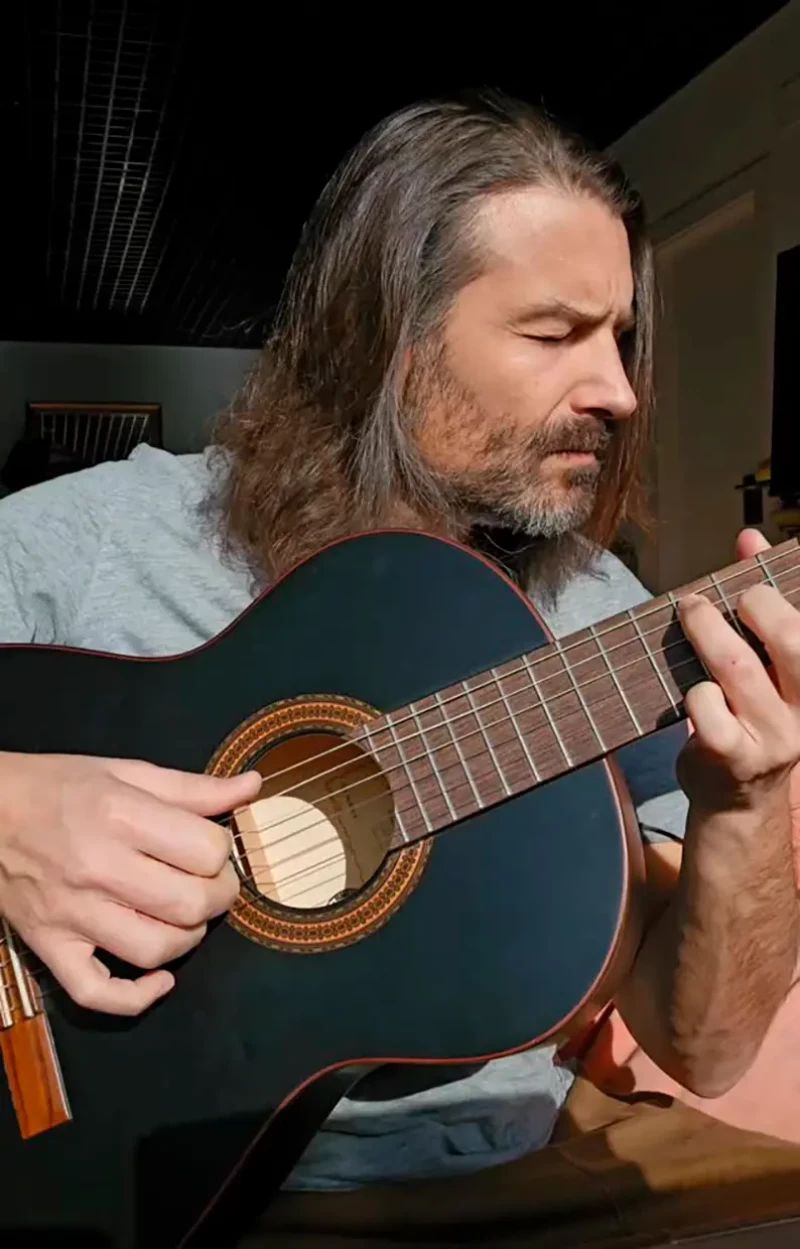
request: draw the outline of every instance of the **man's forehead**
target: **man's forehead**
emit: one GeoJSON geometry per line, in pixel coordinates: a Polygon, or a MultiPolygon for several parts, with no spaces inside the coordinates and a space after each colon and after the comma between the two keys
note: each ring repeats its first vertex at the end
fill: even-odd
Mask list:
{"type": "Polygon", "coordinates": [[[627,234],[623,222],[596,198],[543,188],[529,188],[493,196],[482,205],[475,224],[480,242],[487,254],[484,274],[509,296],[533,307],[543,304],[568,306],[592,316],[614,313],[621,318],[629,314],[633,303],[633,280],[627,234]]]}

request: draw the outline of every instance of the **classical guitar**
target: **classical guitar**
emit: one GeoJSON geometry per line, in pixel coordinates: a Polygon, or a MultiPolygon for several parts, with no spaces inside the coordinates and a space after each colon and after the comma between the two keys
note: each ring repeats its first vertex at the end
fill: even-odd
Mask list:
{"type": "MultiPolygon", "coordinates": [[[[8,925],[0,936],[0,1039],[10,1091],[0,1090],[0,1246],[78,1244],[84,1249],[192,1249],[233,1245],[284,1179],[337,1100],[377,1065],[393,1062],[462,1064],[575,1035],[608,1001],[634,955],[641,848],[631,803],[609,754],[683,716],[683,694],[705,674],[678,625],[672,594],[560,641],[551,640],[526,599],[488,562],[456,545],[415,533],[388,532],[341,541],[296,568],[210,644],[172,659],[140,660],[41,646],[0,647],[0,749],[147,758],[160,765],[227,775],[256,765],[264,779],[260,798],[228,819],[242,888],[236,906],[178,966],[176,989],[141,1018],[123,1019],[81,1010],[46,977],[40,979],[8,925]]],[[[790,597],[800,592],[800,547],[794,540],[694,585],[732,613],[743,588],[768,580],[790,597]]]]}

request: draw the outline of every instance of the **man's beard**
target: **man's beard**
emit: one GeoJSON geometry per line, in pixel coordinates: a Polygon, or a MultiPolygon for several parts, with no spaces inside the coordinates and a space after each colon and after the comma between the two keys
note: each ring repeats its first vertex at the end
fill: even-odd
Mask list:
{"type": "Polygon", "coordinates": [[[474,394],[454,377],[442,348],[412,370],[406,397],[416,425],[424,424],[427,413],[438,407],[445,436],[457,439],[461,431],[475,447],[473,468],[430,470],[439,494],[461,530],[479,529],[508,531],[522,538],[555,539],[581,530],[593,515],[604,462],[614,437],[612,423],[597,416],[550,418],[543,426],[522,437],[512,418],[505,420],[488,417],[474,394]],[[562,471],[556,480],[541,473],[546,457],[565,452],[587,452],[595,455],[595,463],[562,471]],[[485,429],[482,443],[474,436],[485,429]]]}
{"type": "Polygon", "coordinates": [[[451,504],[469,526],[506,529],[532,537],[553,538],[582,529],[592,516],[602,471],[602,460],[613,437],[607,426],[597,418],[565,418],[534,432],[520,446],[511,426],[488,438],[483,454],[476,457],[484,463],[470,471],[448,474],[443,483],[451,504]],[[566,452],[591,452],[596,458],[596,463],[565,470],[556,481],[545,478],[541,471],[542,462],[548,456],[566,452]]]}

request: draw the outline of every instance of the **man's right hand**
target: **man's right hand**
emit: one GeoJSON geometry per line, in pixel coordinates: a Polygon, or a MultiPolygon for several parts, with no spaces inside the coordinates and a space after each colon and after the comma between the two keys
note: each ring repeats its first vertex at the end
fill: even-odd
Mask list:
{"type": "Polygon", "coordinates": [[[188,952],[202,940],[208,920],[228,910],[238,894],[238,880],[230,858],[230,835],[210,818],[255,799],[261,779],[254,771],[227,779],[163,769],[145,762],[62,755],[0,754],[0,912],[72,997],[82,1007],[120,1015],[138,1015],[171,989],[175,979],[162,965],[188,952]],[[96,947],[149,972],[136,979],[114,978],[95,954],[96,947]]]}

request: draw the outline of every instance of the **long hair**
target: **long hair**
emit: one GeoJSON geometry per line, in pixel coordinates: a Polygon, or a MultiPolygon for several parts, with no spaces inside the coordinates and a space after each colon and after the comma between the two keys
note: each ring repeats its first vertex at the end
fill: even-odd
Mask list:
{"type": "MultiPolygon", "coordinates": [[[[638,400],[637,414],[616,437],[604,463],[594,511],[578,540],[607,546],[623,517],[637,515],[641,507],[640,464],[651,404],[654,286],[651,248],[646,237],[642,202],[616,165],[536,108],[495,94],[414,104],[388,117],[366,134],[327,183],[303,230],[264,353],[215,430],[214,442],[226,459],[222,501],[228,537],[267,579],[334,539],[386,523],[388,510],[399,502],[409,515],[426,516],[444,533],[454,525],[437,481],[415,450],[403,401],[407,361],[433,339],[458,291],[481,271],[482,257],[469,229],[478,208],[492,195],[531,186],[596,197],[626,225],[634,273],[636,322],[624,363],[638,400]]],[[[512,540],[503,561],[524,580],[530,542],[515,553],[512,540]]]]}

